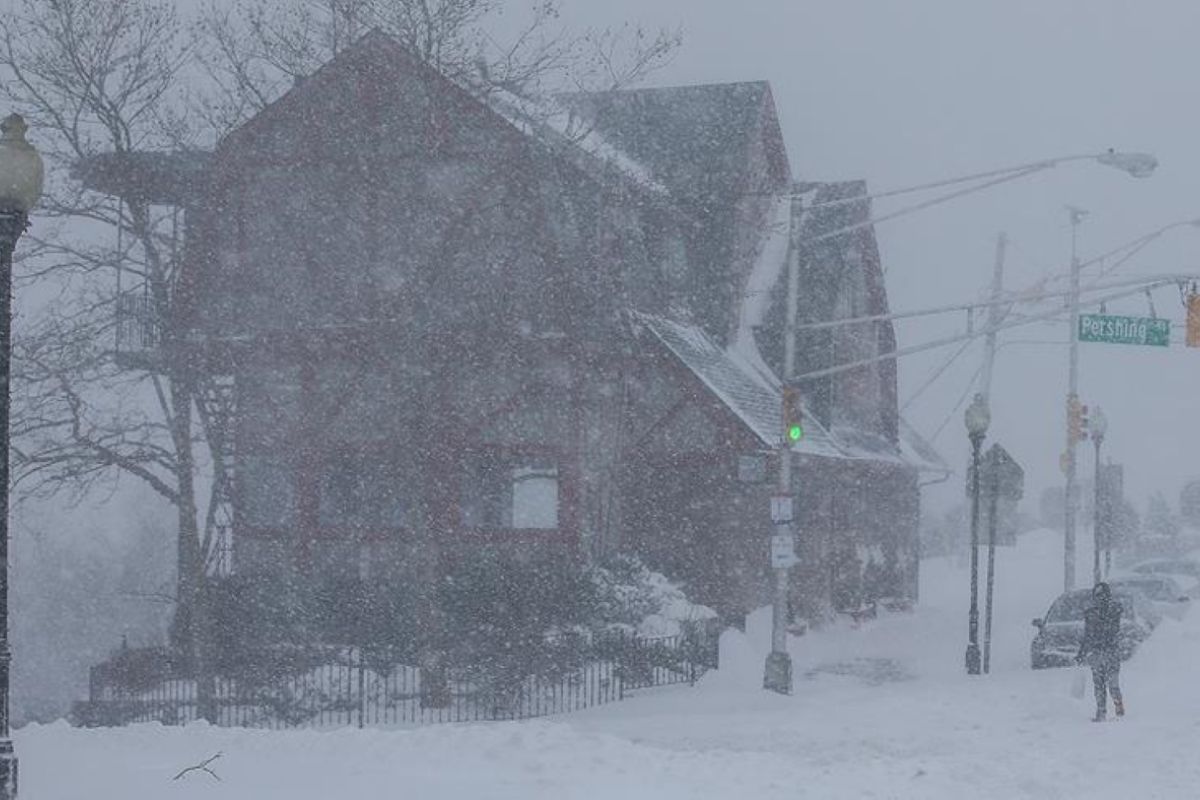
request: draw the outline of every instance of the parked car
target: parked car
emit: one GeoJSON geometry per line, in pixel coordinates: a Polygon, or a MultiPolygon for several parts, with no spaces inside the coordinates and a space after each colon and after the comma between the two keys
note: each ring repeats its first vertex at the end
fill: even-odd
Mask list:
{"type": "Polygon", "coordinates": [[[1109,582],[1114,592],[1125,592],[1136,596],[1143,600],[1147,606],[1162,616],[1178,619],[1183,617],[1190,605],[1191,597],[1184,592],[1177,580],[1170,575],[1150,574],[1137,574],[1132,576],[1115,578],[1109,582]]]}
{"type": "MultiPolygon", "coordinates": [[[[1044,617],[1033,620],[1033,624],[1038,630],[1031,644],[1031,664],[1033,669],[1068,666],[1072,665],[1081,643],[1084,629],[1084,613],[1092,602],[1092,589],[1080,589],[1060,595],[1052,604],[1044,617]]],[[[1139,644],[1148,637],[1153,628],[1153,612],[1148,613],[1144,605],[1129,593],[1114,591],[1113,600],[1121,603],[1122,613],[1119,640],[1121,660],[1129,659],[1139,644]]]]}
{"type": "Polygon", "coordinates": [[[1164,558],[1144,561],[1133,566],[1127,571],[1134,574],[1143,575],[1164,575],[1174,577],[1184,588],[1186,593],[1195,595],[1200,587],[1200,561],[1192,558],[1164,558]]]}

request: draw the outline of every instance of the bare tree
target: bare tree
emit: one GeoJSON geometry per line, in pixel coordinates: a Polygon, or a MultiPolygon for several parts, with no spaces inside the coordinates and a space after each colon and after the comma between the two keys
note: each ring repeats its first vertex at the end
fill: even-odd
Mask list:
{"type": "Polygon", "coordinates": [[[573,31],[562,24],[558,0],[537,0],[523,23],[504,40],[493,33],[498,13],[508,5],[500,0],[242,0],[231,8],[211,4],[198,21],[201,60],[217,88],[205,106],[205,116],[217,131],[228,130],[265,106],[371,29],[383,30],[439,72],[480,96],[502,91],[521,96],[535,96],[558,90],[609,91],[634,85],[668,62],[682,40],[679,31],[650,31],[631,24],[615,29],[573,31]]]}
{"type": "Polygon", "coordinates": [[[134,186],[119,199],[87,191],[69,177],[74,167],[101,153],[127,155],[141,150],[176,146],[187,136],[180,81],[194,56],[172,3],[153,0],[20,0],[13,13],[0,19],[0,69],[3,94],[11,105],[30,120],[50,171],[49,190],[32,237],[33,248],[24,260],[24,278],[60,289],[36,324],[19,330],[15,349],[19,404],[14,422],[14,485],[35,494],[85,492],[121,474],[144,482],[176,509],[178,561],[177,629],[194,645],[192,618],[198,611],[207,542],[202,542],[197,520],[196,445],[193,418],[199,378],[181,354],[176,332],[163,326],[158,367],[126,372],[113,360],[111,341],[121,273],[143,286],[151,319],[172,319],[179,266],[173,211],[156,205],[134,186]]]}

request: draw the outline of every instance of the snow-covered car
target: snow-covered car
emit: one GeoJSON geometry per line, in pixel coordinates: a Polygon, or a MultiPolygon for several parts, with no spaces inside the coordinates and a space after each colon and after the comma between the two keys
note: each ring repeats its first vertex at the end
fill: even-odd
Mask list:
{"type": "MultiPolygon", "coordinates": [[[[1093,602],[1091,589],[1080,589],[1060,595],[1052,604],[1044,617],[1033,620],[1033,624],[1038,630],[1031,644],[1031,665],[1033,669],[1040,669],[1073,665],[1083,637],[1085,612],[1093,602]]],[[[1131,594],[1114,591],[1113,598],[1122,605],[1119,645],[1122,660],[1128,659],[1139,644],[1148,637],[1154,626],[1152,622],[1153,614],[1131,594]]]]}
{"type": "Polygon", "coordinates": [[[1189,608],[1191,598],[1181,587],[1179,582],[1169,575],[1151,574],[1137,574],[1132,576],[1116,578],[1109,582],[1113,591],[1128,593],[1139,597],[1162,616],[1180,620],[1189,608]]]}
{"type": "Polygon", "coordinates": [[[1175,578],[1188,594],[1195,596],[1200,588],[1200,561],[1192,558],[1163,558],[1148,560],[1139,563],[1124,571],[1138,575],[1163,575],[1175,578]]]}

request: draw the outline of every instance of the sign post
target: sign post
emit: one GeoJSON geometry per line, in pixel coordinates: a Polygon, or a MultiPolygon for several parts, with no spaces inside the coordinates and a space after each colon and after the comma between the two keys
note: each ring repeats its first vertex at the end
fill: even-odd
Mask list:
{"type": "Polygon", "coordinates": [[[983,653],[983,672],[987,675],[990,671],[990,650],[995,572],[995,554],[1001,503],[1011,504],[1013,511],[1023,494],[1024,471],[999,443],[992,445],[985,456],[981,469],[988,494],[988,546],[983,653]]]}

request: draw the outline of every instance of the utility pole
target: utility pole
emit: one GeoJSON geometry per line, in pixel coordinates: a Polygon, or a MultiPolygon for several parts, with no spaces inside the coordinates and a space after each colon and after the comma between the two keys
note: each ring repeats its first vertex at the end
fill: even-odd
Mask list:
{"type": "Polygon", "coordinates": [[[997,330],[1004,317],[999,304],[1003,290],[1003,275],[1006,255],[1007,237],[1005,232],[1000,232],[997,237],[993,277],[990,294],[983,367],[981,375],[981,386],[980,391],[985,401],[990,403],[990,389],[994,364],[997,340],[997,330]]]}
{"type": "Polygon", "coordinates": [[[1075,589],[1076,511],[1076,437],[1071,429],[1069,419],[1073,409],[1078,405],[1078,343],[1080,282],[1081,265],[1077,253],[1077,233],[1079,225],[1087,214],[1084,209],[1067,206],[1071,227],[1071,259],[1070,292],[1068,298],[1070,317],[1068,386],[1066,407],[1068,416],[1064,469],[1066,477],[1064,535],[1064,592],[1075,589]]]}
{"type": "Polygon", "coordinates": [[[790,694],[792,690],[792,663],[787,648],[787,612],[790,568],[794,558],[794,544],[791,445],[803,435],[800,419],[801,407],[798,391],[790,384],[795,375],[800,245],[801,200],[792,197],[790,219],[790,241],[788,263],[781,419],[782,424],[779,449],[778,494],[772,501],[771,517],[774,528],[771,543],[771,557],[775,580],[772,613],[772,647],[764,666],[764,688],[781,694],[790,694]]]}

